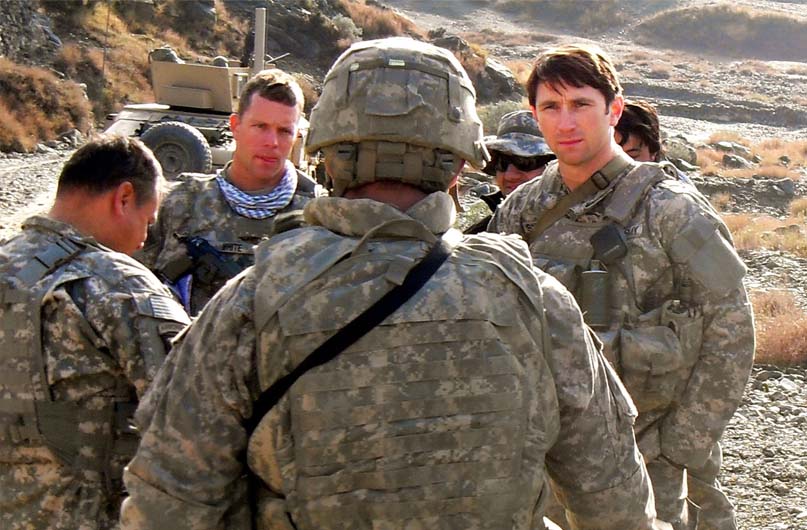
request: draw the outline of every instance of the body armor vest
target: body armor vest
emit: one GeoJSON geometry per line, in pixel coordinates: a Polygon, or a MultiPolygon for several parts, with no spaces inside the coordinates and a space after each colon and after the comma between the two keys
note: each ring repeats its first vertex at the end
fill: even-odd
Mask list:
{"type": "MultiPolygon", "coordinates": [[[[666,255],[661,257],[667,269],[652,271],[669,287],[637,285],[633,241],[623,239],[626,231],[647,229],[645,221],[641,218],[636,225],[629,226],[645,197],[653,186],[672,177],[652,164],[642,164],[616,179],[597,205],[592,208],[597,214],[592,222],[582,222],[567,216],[561,218],[530,243],[530,250],[536,265],[562,282],[573,294],[580,305],[587,323],[593,327],[602,341],[605,355],[617,370],[641,413],[650,413],[639,417],[636,428],[639,433],[643,423],[651,421],[661,414],[682,391],[700,352],[703,324],[703,318],[699,307],[681,304],[682,291],[676,267],[666,255]],[[623,249],[607,264],[602,262],[592,243],[607,228],[621,234],[623,249]]],[[[664,253],[664,249],[647,244],[641,250],[664,253]]]]}
{"type": "MultiPolygon", "coordinates": [[[[531,391],[522,362],[503,344],[496,327],[515,325],[515,314],[509,305],[486,300],[464,306],[453,303],[436,304],[435,288],[427,285],[418,295],[387,318],[385,322],[327,364],[305,373],[268,417],[291,414],[295,484],[285,484],[288,505],[299,528],[390,528],[501,529],[503,522],[530,513],[543,480],[542,462],[527,462],[539,444],[525,444],[525,431],[535,412],[527,404],[531,391]],[[423,320],[422,304],[428,304],[428,319],[423,320]]],[[[321,297],[341,308],[352,302],[350,313],[364,310],[361,289],[346,290],[335,283],[333,291],[306,293],[307,303],[283,304],[257,288],[256,326],[259,331],[267,321],[260,315],[277,314],[284,334],[301,341],[289,351],[308,349],[300,344],[317,344],[341,323],[318,317],[321,297]]],[[[351,261],[365,263],[366,255],[341,260],[352,251],[351,247],[322,249],[325,259],[312,258],[312,262],[324,264],[315,274],[310,273],[285,296],[300,287],[327,280],[332,263],[352,271],[351,261]]],[[[496,263],[518,286],[529,272],[513,258],[496,263]]],[[[381,254],[391,256],[387,276],[412,262],[386,250],[381,254]]],[[[524,292],[542,315],[542,301],[534,288],[524,292]]],[[[259,424],[255,437],[275,436],[264,431],[259,424]]],[[[285,466],[285,449],[279,465],[285,466]]]]}
{"type": "Polygon", "coordinates": [[[54,400],[47,378],[41,332],[41,311],[43,302],[57,287],[87,276],[65,266],[82,253],[91,250],[81,241],[63,237],[50,244],[45,250],[26,263],[16,275],[4,277],[0,285],[0,302],[4,319],[0,323],[0,359],[3,369],[0,373],[0,444],[19,446],[47,446],[62,463],[75,469],[78,475],[85,470],[100,473],[110,485],[109,460],[114,457],[132,457],[137,445],[137,438],[128,424],[137,404],[130,401],[129,387],[121,380],[107,407],[99,410],[90,410],[74,402],[54,400]],[[109,425],[109,432],[113,433],[113,440],[96,432],[84,433],[77,427],[85,421],[109,425]],[[83,455],[80,448],[94,447],[94,456],[83,455]]]}

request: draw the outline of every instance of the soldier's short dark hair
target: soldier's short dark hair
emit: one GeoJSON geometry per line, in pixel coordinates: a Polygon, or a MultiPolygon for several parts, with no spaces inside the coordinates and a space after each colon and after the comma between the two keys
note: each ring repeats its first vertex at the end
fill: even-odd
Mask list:
{"type": "Polygon", "coordinates": [[[576,45],[565,45],[545,51],[536,59],[527,83],[528,100],[531,106],[536,106],[538,85],[543,82],[553,88],[563,85],[578,87],[591,86],[603,94],[607,106],[612,103],[616,95],[622,94],[622,88],[619,82],[615,67],[608,56],[599,47],[588,45],[578,44],[576,45]]]}
{"type": "Polygon", "coordinates": [[[304,104],[304,98],[301,88],[293,76],[278,69],[267,69],[260,72],[245,85],[240,95],[238,107],[238,114],[243,115],[249,107],[252,95],[257,93],[263,98],[289,106],[296,106],[302,115],[304,104]]]}
{"type": "Polygon", "coordinates": [[[647,146],[655,161],[659,161],[663,153],[660,137],[659,122],[657,112],[653,105],[646,101],[637,100],[633,101],[626,101],[622,115],[616,126],[616,130],[621,136],[620,145],[624,146],[631,135],[637,137],[643,145],[647,146]]]}
{"type": "Polygon", "coordinates": [[[114,189],[124,182],[130,182],[135,190],[135,199],[138,206],[154,198],[157,181],[162,180],[162,169],[152,153],[139,139],[113,135],[101,135],[82,146],[66,162],[59,177],[57,195],[73,191],[81,191],[95,196],[114,189]]]}

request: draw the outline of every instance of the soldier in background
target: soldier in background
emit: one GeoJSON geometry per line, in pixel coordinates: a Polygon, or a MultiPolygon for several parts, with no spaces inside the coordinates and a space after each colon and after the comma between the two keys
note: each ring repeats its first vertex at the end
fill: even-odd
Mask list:
{"type": "Polygon", "coordinates": [[[240,96],[238,111],[230,116],[230,126],[236,145],[232,161],[214,175],[184,174],[172,186],[144,248],[136,257],[174,287],[191,315],[195,315],[226,281],[253,263],[254,245],[278,232],[299,225],[302,207],[319,192],[316,183],[294,167],[288,159],[296,137],[304,103],[302,92],[294,78],[278,69],[263,70],[247,83],[240,96]]]}
{"type": "Polygon", "coordinates": [[[622,115],[615,127],[614,136],[616,141],[627,155],[639,162],[660,162],[663,158],[663,151],[660,134],[659,121],[656,110],[650,103],[639,100],[625,101],[622,115]]]}
{"type": "MultiPolygon", "coordinates": [[[[494,212],[503,199],[518,186],[541,175],[549,162],[555,159],[542,137],[532,113],[528,110],[520,110],[507,113],[502,116],[495,136],[485,137],[485,144],[491,156],[491,160],[482,171],[494,176],[498,191],[479,197],[494,212]]],[[[485,231],[493,213],[463,231],[469,235],[485,231]]]]}
{"type": "MultiPolygon", "coordinates": [[[[719,443],[715,443],[705,464],[699,468],[687,467],[688,498],[699,507],[698,522],[698,530],[736,530],[737,526],[733,504],[720,488],[718,477],[722,463],[722,451],[719,443]]],[[[661,141],[658,116],[654,107],[650,103],[638,100],[626,101],[622,115],[616,126],[614,136],[616,141],[629,156],[638,162],[664,162],[664,153],[661,141]]],[[[684,181],[690,183],[689,179],[669,163],[664,163],[665,167],[670,173],[684,181]]]]}
{"type": "Polygon", "coordinates": [[[141,246],[158,207],[162,177],[158,162],[139,140],[111,136],[93,141],[76,150],[61,172],[55,201],[48,215],[28,218],[19,234],[0,247],[0,523],[5,530],[54,529],[108,529],[116,526],[122,494],[122,468],[134,453],[137,441],[129,424],[136,405],[165,358],[169,340],[190,321],[166,287],[150,271],[128,256],[141,246]]]}
{"type": "Polygon", "coordinates": [[[228,284],[209,303],[172,354],[175,378],[159,375],[149,408],[138,410],[138,418],[151,420],[125,478],[130,497],[122,510],[122,528],[370,529],[374,528],[543,529],[544,469],[555,479],[574,529],[655,529],[652,492],[630,428],[634,412],[625,392],[599,352],[573,298],[557,281],[533,268],[527,248],[519,238],[487,234],[464,237],[451,230],[455,211],[447,191],[466,161],[480,168],[487,159],[470,78],[450,51],[410,39],[395,38],[355,43],[332,66],[313,114],[308,150],[323,150],[334,196],[312,200],[304,210],[310,226],[280,234],[259,248],[255,266],[228,284]],[[368,323],[364,317],[383,311],[381,319],[368,323]]]}
{"type": "Polygon", "coordinates": [[[752,312],[742,280],[746,269],[733,247],[726,225],[702,195],[663,170],[657,163],[634,163],[613,139],[624,106],[617,74],[609,58],[598,47],[566,46],[546,51],[536,61],[528,83],[529,101],[546,141],[557,157],[541,177],[517,188],[498,209],[488,230],[522,235],[527,241],[535,263],[557,278],[574,293],[588,322],[605,345],[605,353],[619,372],[639,411],[634,431],[652,479],[658,515],[679,530],[696,528],[696,513],[687,502],[686,469],[701,470],[739,404],[753,363],[754,331],[752,312]]]}

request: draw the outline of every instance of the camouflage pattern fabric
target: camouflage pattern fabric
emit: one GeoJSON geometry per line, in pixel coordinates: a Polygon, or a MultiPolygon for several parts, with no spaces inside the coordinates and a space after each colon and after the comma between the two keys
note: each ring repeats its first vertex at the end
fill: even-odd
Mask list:
{"type": "Polygon", "coordinates": [[[521,157],[554,156],[544,139],[530,110],[521,110],[504,114],[500,120],[496,136],[485,136],[484,141],[488,151],[496,151],[521,157]]]}
{"type": "MultiPolygon", "coordinates": [[[[300,211],[309,200],[322,192],[314,182],[299,171],[297,189],[290,203],[270,219],[250,219],[237,214],[225,200],[215,179],[216,175],[186,174],[180,176],[178,181],[170,184],[171,188],[161,205],[156,223],[151,229],[143,249],[134,256],[159,275],[170,269],[172,264],[187,258],[186,246],[175,236],[200,236],[243,270],[254,262],[254,246],[279,230],[274,221],[279,218],[287,218],[284,214],[300,211]]],[[[194,273],[191,286],[190,315],[196,315],[208,301],[225,283],[225,279],[205,277],[194,273]]],[[[226,177],[229,173],[229,164],[223,170],[226,177]]]]}
{"type": "Polygon", "coordinates": [[[148,402],[138,410],[138,421],[149,426],[124,478],[130,495],[122,510],[121,524],[124,529],[181,528],[197,530],[219,528],[326,529],[446,528],[461,529],[543,528],[544,468],[562,493],[574,529],[654,529],[653,501],[648,479],[630,428],[636,410],[595,344],[571,295],[555,280],[532,267],[526,246],[517,238],[486,234],[466,237],[426,285],[390,317],[327,364],[307,372],[249,434],[242,426],[261,390],[292,369],[317,346],[398,283],[455,219],[451,197],[440,192],[429,195],[406,212],[370,199],[317,198],[305,207],[310,226],[282,234],[258,247],[256,265],[229,283],[213,298],[172,353],[172,365],[161,370],[148,402]]]}
{"type": "MultiPolygon", "coordinates": [[[[79,279],[57,286],[43,301],[41,315],[41,340],[48,385],[56,402],[73,402],[92,410],[102,410],[113,401],[135,402],[142,397],[166,355],[166,343],[190,321],[167,289],[144,267],[132,258],[101,246],[93,239],[81,235],[69,225],[43,217],[32,217],[24,223],[22,233],[0,246],[0,274],[5,279],[14,276],[29,262],[60,238],[67,237],[86,245],[87,249],[56,270],[79,279]],[[160,306],[160,311],[144,310],[160,306]]],[[[122,470],[127,458],[113,459],[109,466],[111,476],[102,477],[98,470],[67,467],[47,446],[24,442],[16,444],[0,443],[0,528],[11,530],[49,529],[82,530],[108,529],[116,526],[122,494],[122,470]]],[[[110,422],[83,421],[78,427],[83,432],[111,439],[110,422]]],[[[91,453],[98,447],[83,447],[80,452],[85,459],[101,458],[91,453]]],[[[11,318],[0,306],[0,333],[7,332],[1,326],[11,318]]],[[[0,401],[26,398],[0,391],[0,401]]]]}
{"type": "MultiPolygon", "coordinates": [[[[582,307],[583,271],[589,270],[594,253],[589,238],[600,228],[614,221],[615,212],[620,212],[627,254],[608,267],[607,309],[610,317],[608,328],[598,331],[610,361],[618,370],[640,413],[634,430],[653,480],[659,517],[675,524],[676,528],[687,528],[686,506],[680,494],[684,467],[697,469],[704,465],[739,403],[753,362],[754,328],[752,311],[742,280],[745,268],[732,246],[728,230],[704,197],[685,183],[666,177],[656,164],[643,164],[616,179],[613,187],[599,194],[586,209],[576,209],[529,243],[534,263],[562,281],[577,297],[582,307]],[[672,301],[680,296],[677,280],[683,277],[691,279],[692,302],[684,315],[675,312],[672,301]],[[653,462],[674,462],[676,481],[652,477],[653,462]],[[630,179],[639,173],[655,179],[643,196],[636,195],[642,183],[630,179]],[[660,499],[672,499],[666,507],[660,499]]],[[[552,163],[541,178],[527,183],[508,196],[492,219],[488,231],[526,235],[544,210],[569,193],[558,171],[557,163],[552,163]]]]}

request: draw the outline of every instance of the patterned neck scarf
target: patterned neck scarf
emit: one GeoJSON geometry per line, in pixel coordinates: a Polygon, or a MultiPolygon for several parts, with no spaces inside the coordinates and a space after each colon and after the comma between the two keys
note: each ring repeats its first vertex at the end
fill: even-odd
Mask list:
{"type": "Polygon", "coordinates": [[[279,183],[267,194],[251,194],[243,191],[228,181],[224,176],[224,172],[220,171],[216,178],[219,187],[226,201],[235,212],[242,216],[253,219],[266,219],[273,216],[290,203],[296,189],[297,181],[297,173],[292,163],[287,160],[285,164],[285,172],[279,183]]]}

